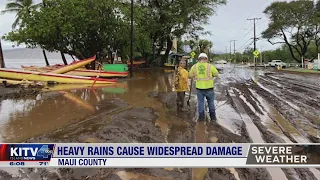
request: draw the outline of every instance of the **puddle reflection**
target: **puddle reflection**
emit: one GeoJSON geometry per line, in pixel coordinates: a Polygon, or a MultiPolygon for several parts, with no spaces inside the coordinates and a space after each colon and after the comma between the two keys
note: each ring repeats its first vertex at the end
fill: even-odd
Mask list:
{"type": "Polygon", "coordinates": [[[108,99],[117,97],[127,102],[132,107],[150,107],[155,109],[159,114],[156,124],[161,130],[164,135],[168,135],[169,128],[164,106],[157,98],[149,98],[148,93],[153,91],[160,92],[164,92],[171,91],[172,76],[164,73],[162,69],[156,70],[152,69],[152,73],[148,71],[135,72],[134,77],[139,79],[125,81],[122,80],[114,85],[96,85],[92,87],[89,85],[61,84],[44,88],[45,93],[40,94],[37,98],[32,99],[8,100],[4,100],[0,101],[0,127],[1,131],[0,138],[0,142],[20,142],[33,136],[39,135],[67,125],[72,122],[82,120],[89,116],[103,111],[107,111],[109,107],[107,105],[108,99]]]}

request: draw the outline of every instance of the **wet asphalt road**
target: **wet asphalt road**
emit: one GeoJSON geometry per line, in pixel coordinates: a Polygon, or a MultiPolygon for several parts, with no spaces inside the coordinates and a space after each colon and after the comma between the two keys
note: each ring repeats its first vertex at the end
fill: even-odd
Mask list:
{"type": "MultiPolygon", "coordinates": [[[[55,92],[45,93],[34,98],[2,101],[0,114],[0,118],[1,140],[5,142],[87,142],[91,143],[100,142],[113,143],[130,142],[153,143],[170,142],[175,143],[194,142],[215,143],[230,142],[305,143],[315,143],[320,142],[319,136],[320,126],[320,81],[319,76],[306,76],[295,74],[287,74],[271,70],[261,69],[256,70],[245,67],[230,65],[222,65],[223,73],[216,81],[215,91],[216,93],[217,123],[203,123],[195,122],[196,116],[196,99],[193,92],[191,99],[191,107],[189,113],[177,113],[175,103],[175,93],[171,92],[172,86],[172,72],[168,70],[139,70],[135,75],[134,79],[119,83],[118,88],[98,88],[93,91],[88,89],[66,90],[67,87],[62,87],[55,92]],[[9,111],[13,107],[18,107],[16,111],[9,111]]],[[[320,171],[314,168],[290,169],[271,168],[233,169],[217,168],[213,169],[91,169],[85,170],[71,169],[48,170],[44,169],[4,170],[0,175],[4,179],[74,179],[187,179],[242,179],[273,179],[278,180],[320,179],[320,171]],[[13,178],[12,174],[20,177],[13,178]]]]}

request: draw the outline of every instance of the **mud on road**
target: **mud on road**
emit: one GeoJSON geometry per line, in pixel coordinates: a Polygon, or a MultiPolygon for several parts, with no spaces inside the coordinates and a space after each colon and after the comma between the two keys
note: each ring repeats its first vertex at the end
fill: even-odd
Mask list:
{"type": "Polygon", "coordinates": [[[30,97],[37,95],[41,90],[41,88],[36,86],[27,88],[27,87],[20,86],[16,86],[6,87],[2,84],[0,84],[0,99],[14,99],[30,97]]]}
{"type": "MultiPolygon", "coordinates": [[[[160,70],[136,73],[140,78],[128,82],[128,91],[122,95],[113,94],[106,97],[103,102],[105,109],[76,122],[71,125],[65,126],[48,133],[26,138],[24,142],[31,142],[43,143],[47,142],[86,143],[202,143],[230,143],[263,142],[274,143],[285,142],[289,143],[294,142],[319,142],[317,135],[319,131],[320,100],[319,80],[315,77],[305,78],[298,75],[294,76],[280,73],[269,73],[265,75],[263,71],[255,71],[239,67],[224,67],[223,73],[220,78],[216,80],[216,105],[218,122],[195,123],[196,111],[195,93],[192,93],[190,110],[187,114],[177,112],[175,103],[176,99],[175,93],[171,92],[172,74],[160,70]]],[[[222,180],[228,179],[233,180],[267,180],[271,179],[278,180],[316,180],[320,175],[320,170],[313,168],[290,169],[272,168],[226,168],[174,169],[170,168],[144,169],[17,169],[13,172],[6,170],[0,172],[0,179],[102,179],[114,180],[149,179],[222,180]]]]}

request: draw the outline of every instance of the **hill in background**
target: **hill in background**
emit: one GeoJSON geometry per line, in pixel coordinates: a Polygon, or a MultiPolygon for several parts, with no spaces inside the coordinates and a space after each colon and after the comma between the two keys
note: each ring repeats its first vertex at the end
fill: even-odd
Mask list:
{"type": "MultiPolygon", "coordinates": [[[[6,60],[7,59],[44,59],[42,49],[38,48],[33,49],[25,48],[16,48],[14,49],[9,49],[3,50],[4,59],[6,60]]],[[[58,52],[52,52],[54,53],[48,52],[46,51],[47,58],[50,60],[51,59],[62,59],[61,54],[58,52]]],[[[70,55],[66,54],[65,55],[66,59],[71,60],[72,58],[70,55]]]]}

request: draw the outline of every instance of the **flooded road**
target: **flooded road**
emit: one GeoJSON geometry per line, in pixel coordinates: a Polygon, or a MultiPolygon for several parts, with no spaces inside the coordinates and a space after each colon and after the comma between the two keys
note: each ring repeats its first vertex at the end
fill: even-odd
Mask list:
{"type": "MultiPolygon", "coordinates": [[[[176,94],[172,90],[172,71],[166,71],[162,69],[142,70],[135,72],[133,79],[120,81],[116,86],[97,87],[91,88],[76,85],[62,85],[46,88],[44,93],[25,99],[10,99],[0,100],[0,141],[5,142],[38,142],[135,143],[241,143],[250,142],[283,143],[297,143],[320,142],[318,135],[320,130],[320,98],[319,77],[285,74],[278,72],[269,72],[263,69],[257,70],[226,64],[223,68],[223,73],[216,81],[216,99],[217,123],[211,122],[203,123],[194,121],[196,114],[196,99],[194,89],[192,93],[190,111],[185,113],[176,112],[176,94]]],[[[178,169],[167,168],[163,169],[66,169],[30,169],[14,173],[8,170],[0,171],[0,179],[45,179],[119,179],[123,180],[138,179],[174,179],[197,180],[212,179],[219,180],[229,179],[244,180],[255,179],[294,180],[305,179],[316,180],[320,173],[319,169],[311,168],[292,169],[270,168],[222,168],[178,169]],[[12,178],[12,174],[15,174],[21,178],[12,178]]]]}

